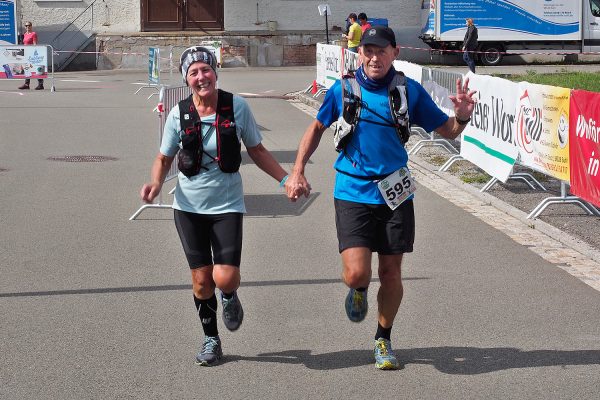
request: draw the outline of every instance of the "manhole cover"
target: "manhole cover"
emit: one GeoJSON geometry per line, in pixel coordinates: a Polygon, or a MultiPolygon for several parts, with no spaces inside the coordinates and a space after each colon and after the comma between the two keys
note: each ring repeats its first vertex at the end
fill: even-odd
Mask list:
{"type": "Polygon", "coordinates": [[[48,157],[48,160],[52,161],[73,162],[95,162],[114,161],[119,160],[115,157],[96,155],[68,155],[66,156],[56,156],[48,157]]]}

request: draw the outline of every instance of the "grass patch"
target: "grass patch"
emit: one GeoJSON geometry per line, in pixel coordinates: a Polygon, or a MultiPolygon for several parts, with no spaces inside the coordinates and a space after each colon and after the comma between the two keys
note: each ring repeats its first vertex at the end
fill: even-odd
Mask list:
{"type": "Polygon", "coordinates": [[[600,74],[596,73],[582,72],[565,72],[542,74],[536,72],[532,70],[528,70],[525,74],[521,74],[517,75],[513,74],[508,74],[496,75],[499,77],[517,82],[524,81],[536,84],[542,84],[552,86],[574,89],[580,89],[595,92],[600,92],[600,74]]]}
{"type": "Polygon", "coordinates": [[[491,176],[485,173],[479,172],[466,172],[460,176],[460,179],[464,182],[470,184],[484,184],[488,182],[491,178],[491,176]]]}
{"type": "Polygon", "coordinates": [[[428,156],[428,161],[432,164],[437,166],[441,166],[442,165],[447,161],[448,157],[441,155],[433,155],[429,157],[428,156]]]}

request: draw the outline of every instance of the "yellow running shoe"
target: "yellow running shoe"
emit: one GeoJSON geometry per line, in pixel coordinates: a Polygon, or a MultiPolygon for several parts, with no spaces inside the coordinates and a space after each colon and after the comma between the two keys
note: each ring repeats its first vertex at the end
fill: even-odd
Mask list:
{"type": "Polygon", "coordinates": [[[368,309],[367,294],[366,290],[361,292],[351,288],[345,300],[345,307],[346,313],[349,319],[353,322],[359,322],[365,319],[368,309]]]}
{"type": "Polygon", "coordinates": [[[394,370],[399,368],[399,363],[393,352],[390,340],[380,338],[375,341],[375,347],[374,352],[375,360],[375,364],[378,369],[387,370],[394,370]]]}

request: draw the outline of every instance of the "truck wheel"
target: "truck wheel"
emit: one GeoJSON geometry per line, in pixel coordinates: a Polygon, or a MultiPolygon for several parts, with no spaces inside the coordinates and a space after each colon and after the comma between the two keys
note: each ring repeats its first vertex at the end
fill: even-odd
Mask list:
{"type": "Polygon", "coordinates": [[[504,48],[501,44],[495,43],[489,43],[481,46],[480,51],[482,52],[479,56],[480,60],[483,65],[490,66],[496,66],[500,64],[502,60],[503,56],[504,48]]]}

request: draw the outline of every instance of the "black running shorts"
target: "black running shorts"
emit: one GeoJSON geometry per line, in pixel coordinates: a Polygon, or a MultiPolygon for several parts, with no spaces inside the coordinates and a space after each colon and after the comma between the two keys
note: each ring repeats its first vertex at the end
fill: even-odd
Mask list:
{"type": "Polygon", "coordinates": [[[174,209],[174,221],[189,265],[191,269],[209,265],[220,264],[240,266],[242,246],[243,213],[207,214],[197,214],[174,209]]]}
{"type": "Polygon", "coordinates": [[[380,205],[366,204],[334,199],[336,215],[336,223],[340,254],[346,248],[359,247],[366,247],[382,255],[392,255],[412,252],[415,234],[415,220],[413,204],[413,200],[408,200],[403,203],[395,210],[391,210],[386,204],[380,205]]]}

